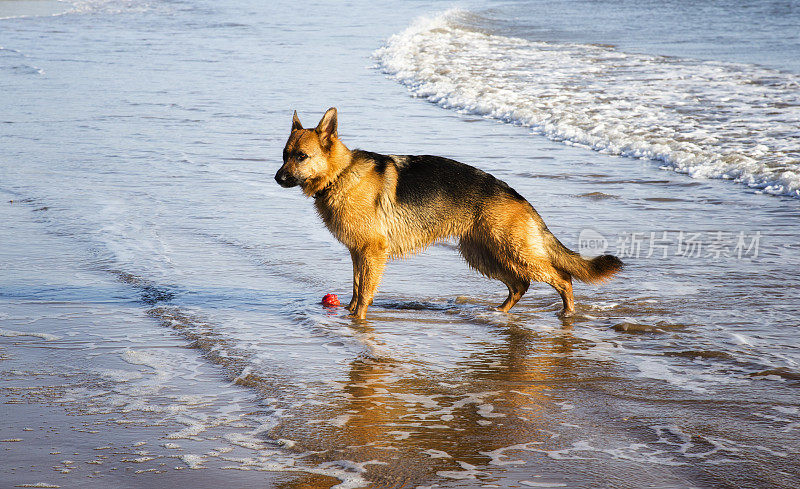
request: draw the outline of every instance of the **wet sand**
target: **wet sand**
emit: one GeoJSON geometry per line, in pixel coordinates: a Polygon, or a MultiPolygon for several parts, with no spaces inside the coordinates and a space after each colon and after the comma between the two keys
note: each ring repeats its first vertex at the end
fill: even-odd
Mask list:
{"type": "MultiPolygon", "coordinates": [[[[226,414],[217,413],[216,425],[239,424],[241,393],[211,368],[201,378],[193,351],[185,349],[185,343],[163,335],[156,329],[153,336],[136,327],[149,323],[149,317],[136,306],[136,299],[107,277],[94,275],[81,269],[82,258],[70,252],[76,249],[58,238],[43,232],[30,208],[20,202],[11,203],[8,194],[3,194],[3,215],[6,231],[0,239],[0,261],[4,279],[15,277],[20,281],[0,296],[0,438],[2,487],[215,487],[235,479],[239,485],[254,487],[281,479],[268,474],[221,470],[227,464],[218,458],[200,464],[198,455],[221,448],[213,432],[204,433],[204,439],[192,435],[193,420],[208,419],[208,404],[220,405],[226,414]],[[188,369],[177,375],[157,371],[152,366],[157,358],[176,360],[188,369]],[[206,412],[193,419],[193,409],[206,412]],[[141,346],[131,350],[132,338],[141,346]]],[[[228,446],[226,453],[235,457],[235,446],[228,446]]]]}

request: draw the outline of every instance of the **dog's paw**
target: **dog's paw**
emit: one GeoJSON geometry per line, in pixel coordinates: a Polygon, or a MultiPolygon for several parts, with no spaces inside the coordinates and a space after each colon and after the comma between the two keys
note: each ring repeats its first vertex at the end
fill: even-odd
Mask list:
{"type": "Polygon", "coordinates": [[[570,318],[575,316],[575,310],[573,309],[571,310],[563,309],[557,313],[557,316],[561,318],[570,318]]]}
{"type": "Polygon", "coordinates": [[[361,313],[355,312],[353,312],[348,315],[354,322],[361,323],[366,321],[366,312],[361,313]]]}

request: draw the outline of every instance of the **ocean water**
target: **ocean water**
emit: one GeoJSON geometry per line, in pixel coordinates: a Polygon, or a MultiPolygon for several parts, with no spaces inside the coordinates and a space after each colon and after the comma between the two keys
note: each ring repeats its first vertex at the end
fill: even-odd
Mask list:
{"type": "Polygon", "coordinates": [[[735,3],[533,2],[348,2],[332,8],[328,3],[90,0],[5,15],[0,1],[0,292],[1,479],[13,486],[121,486],[435,487],[794,487],[800,465],[800,343],[797,332],[800,249],[798,182],[798,5],[794,2],[735,3]],[[505,287],[471,272],[450,243],[389,265],[366,323],[353,323],[342,308],[325,309],[318,302],[329,291],[349,301],[350,255],[322,226],[308,199],[273,182],[294,109],[311,126],[330,105],[339,108],[339,134],[347,146],[393,154],[439,154],[480,167],[503,179],[529,200],[564,244],[586,253],[613,252],[628,264],[622,274],[604,286],[576,285],[576,317],[559,320],[560,299],[547,285],[535,285],[509,315],[488,310],[505,299],[505,287]]]}
{"type": "MultiPolygon", "coordinates": [[[[773,68],[747,61],[762,61],[757,55],[721,55],[716,59],[699,47],[678,48],[674,46],[703,26],[683,26],[679,19],[663,18],[670,33],[663,37],[657,29],[628,36],[626,32],[614,31],[620,23],[643,22],[636,14],[658,17],[660,8],[634,7],[623,2],[578,2],[569,9],[571,25],[551,24],[538,2],[526,2],[507,13],[503,8],[488,11],[495,15],[518,13],[525,16],[502,22],[456,8],[432,17],[421,18],[375,53],[381,68],[409,88],[414,95],[445,107],[525,126],[552,139],[607,153],[647,159],[695,177],[731,179],[766,193],[800,196],[800,81],[796,63],[799,14],[796,8],[772,14],[789,24],[769,37],[791,37],[783,51],[775,54],[771,38],[743,44],[759,53],[766,52],[773,68]],[[570,36],[559,29],[577,29],[584,26],[601,31],[570,36]],[[592,27],[596,23],[614,26],[610,32],[592,27]],[[621,37],[628,37],[624,45],[608,44],[621,37]]],[[[726,2],[705,13],[721,23],[743,24],[741,17],[756,15],[726,2]]],[[[678,3],[667,10],[674,15],[683,10],[692,11],[693,2],[678,3]]],[[[698,44],[721,44],[721,39],[698,44]]]]}

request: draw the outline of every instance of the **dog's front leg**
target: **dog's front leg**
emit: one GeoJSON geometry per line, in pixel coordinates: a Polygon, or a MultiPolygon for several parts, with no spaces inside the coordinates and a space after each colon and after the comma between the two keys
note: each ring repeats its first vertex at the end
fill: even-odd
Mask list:
{"type": "Polygon", "coordinates": [[[350,251],[353,268],[353,280],[352,297],[350,302],[347,307],[348,311],[351,313],[355,312],[358,300],[359,292],[359,285],[361,272],[360,259],[357,250],[351,249],[350,251]]]}
{"type": "Polygon", "coordinates": [[[351,314],[358,319],[365,319],[367,309],[372,303],[375,291],[380,282],[387,258],[386,247],[374,247],[364,250],[358,254],[359,267],[361,272],[359,278],[357,299],[355,311],[351,314]]]}

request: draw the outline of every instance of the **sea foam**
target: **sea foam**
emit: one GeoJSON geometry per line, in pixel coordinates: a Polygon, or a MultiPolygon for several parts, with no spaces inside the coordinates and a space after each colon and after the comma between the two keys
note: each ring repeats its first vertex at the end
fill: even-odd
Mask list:
{"type": "Polygon", "coordinates": [[[525,126],[552,139],[610,154],[661,161],[663,166],[696,178],[729,178],[765,193],[800,196],[800,76],[745,64],[726,63],[622,52],[605,45],[541,42],[480,32],[466,25],[476,23],[466,11],[452,9],[433,17],[419,19],[404,31],[393,36],[374,54],[379,68],[406,86],[414,95],[444,107],[525,126]]]}

